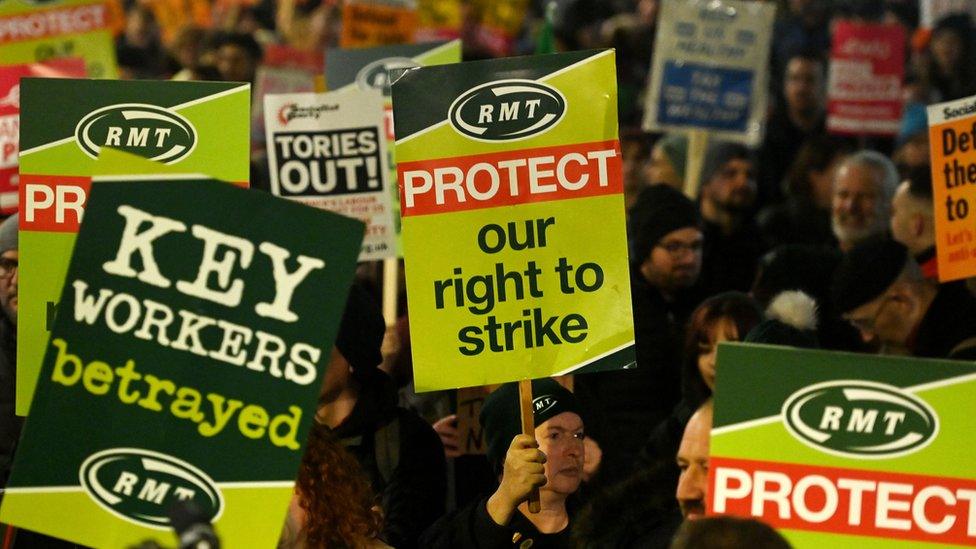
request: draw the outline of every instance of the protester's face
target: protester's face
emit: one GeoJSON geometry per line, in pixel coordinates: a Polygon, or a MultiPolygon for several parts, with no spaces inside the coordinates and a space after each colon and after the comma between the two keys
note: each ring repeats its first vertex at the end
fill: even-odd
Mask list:
{"type": "Polygon", "coordinates": [[[832,222],[834,233],[841,242],[856,242],[869,236],[883,231],[888,220],[884,215],[886,208],[880,190],[880,174],[873,168],[859,165],[845,164],[837,171],[834,183],[834,191],[832,205],[832,222]]]}
{"type": "Polygon", "coordinates": [[[646,173],[649,183],[653,184],[662,183],[666,184],[680,190],[683,186],[683,182],[677,173],[670,159],[659,145],[652,148],[650,161],[646,169],[646,173]]]}
{"type": "Polygon", "coordinates": [[[696,519],[705,515],[708,491],[709,439],[712,422],[712,409],[710,405],[698,410],[689,421],[685,429],[677,455],[677,463],[681,472],[679,478],[676,495],[683,516],[687,519],[696,519]]]}
{"type": "Polygon", "coordinates": [[[731,159],[720,168],[716,172],[703,188],[703,196],[725,210],[736,211],[746,210],[752,206],[756,193],[756,188],[752,162],[744,159],[731,159]]]}
{"type": "Polygon", "coordinates": [[[708,341],[699,343],[698,354],[698,368],[703,380],[710,390],[715,391],[716,359],[718,344],[724,341],[738,341],[738,332],[735,324],[731,319],[724,317],[717,320],[708,331],[708,341]]]}
{"type": "Polygon", "coordinates": [[[0,279],[0,307],[9,320],[16,323],[17,319],[18,301],[18,271],[17,264],[19,257],[19,252],[16,250],[9,250],[0,255],[0,263],[2,263],[0,279]]]}
{"type": "Polygon", "coordinates": [[[584,436],[582,419],[574,412],[563,412],[549,419],[536,427],[535,434],[540,449],[546,456],[545,471],[547,483],[542,489],[566,496],[576,492],[582,479],[584,456],[584,436]]]}
{"type": "Polygon", "coordinates": [[[906,246],[913,247],[915,236],[915,228],[917,215],[915,210],[912,198],[909,193],[909,183],[905,180],[898,188],[892,201],[890,227],[894,240],[906,245],[906,246]]]}
{"type": "Polygon", "coordinates": [[[813,60],[801,58],[792,58],[787,65],[784,86],[784,93],[788,106],[795,111],[806,112],[818,110],[823,107],[823,68],[821,63],[813,60]]]}
{"type": "Polygon", "coordinates": [[[218,49],[216,57],[216,67],[223,80],[228,81],[232,81],[249,82],[253,80],[255,68],[255,64],[244,49],[232,44],[225,44],[218,49]]]}
{"type": "Polygon", "coordinates": [[[665,235],[652,249],[648,258],[641,267],[642,274],[651,285],[665,292],[673,292],[692,286],[698,279],[701,270],[703,235],[699,229],[692,227],[688,227],[673,231],[665,235]]]}

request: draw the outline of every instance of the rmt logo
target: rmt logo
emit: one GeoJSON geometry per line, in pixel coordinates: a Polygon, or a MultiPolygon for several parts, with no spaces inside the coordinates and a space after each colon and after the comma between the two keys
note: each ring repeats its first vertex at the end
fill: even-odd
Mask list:
{"type": "Polygon", "coordinates": [[[567,108],[565,97],[555,88],[530,80],[503,80],[486,83],[472,88],[457,98],[449,108],[450,124],[461,134],[480,141],[496,142],[521,140],[546,132],[560,122],[564,116],[567,108]]]}
{"type": "Polygon", "coordinates": [[[75,138],[80,148],[90,157],[97,158],[102,147],[111,147],[155,161],[171,165],[192,153],[197,141],[197,131],[187,119],[171,110],[153,105],[132,103],[107,106],[89,113],[76,125],[75,138]]]}
{"type": "Polygon", "coordinates": [[[105,510],[127,521],[156,529],[167,530],[172,528],[168,512],[176,502],[191,502],[206,513],[212,523],[218,519],[224,506],[222,494],[214,482],[206,473],[190,464],[169,455],[138,448],[114,448],[98,452],[88,457],[83,463],[79,472],[81,484],[92,499],[105,510]]]}
{"type": "Polygon", "coordinates": [[[938,433],[938,418],[934,410],[922,399],[897,387],[875,382],[855,380],[841,380],[811,385],[793,393],[782,406],[782,417],[788,431],[801,442],[825,453],[856,458],[888,458],[916,452],[929,444],[938,433]]]}
{"type": "Polygon", "coordinates": [[[410,58],[404,57],[389,57],[372,62],[362,68],[357,74],[356,79],[356,83],[359,89],[366,91],[375,89],[380,91],[386,97],[390,97],[391,93],[391,84],[390,71],[397,71],[419,67],[419,63],[410,58]]]}

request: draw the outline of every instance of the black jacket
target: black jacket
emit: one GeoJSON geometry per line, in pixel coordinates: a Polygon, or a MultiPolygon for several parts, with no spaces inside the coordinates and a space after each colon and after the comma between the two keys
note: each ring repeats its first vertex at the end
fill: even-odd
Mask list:
{"type": "Polygon", "coordinates": [[[355,456],[370,479],[374,492],[380,495],[384,518],[382,539],[398,549],[416,548],[419,535],[445,512],[446,468],[443,446],[432,427],[413,412],[396,406],[396,391],[391,378],[377,369],[368,382],[364,384],[352,414],[334,430],[345,447],[355,456]]]}
{"type": "Polygon", "coordinates": [[[521,512],[516,510],[508,526],[500,526],[492,520],[487,511],[487,497],[474,503],[437,521],[424,535],[421,540],[421,546],[427,549],[483,549],[532,547],[534,549],[567,549],[571,547],[570,528],[554,534],[542,534],[535,527],[521,512]]]}

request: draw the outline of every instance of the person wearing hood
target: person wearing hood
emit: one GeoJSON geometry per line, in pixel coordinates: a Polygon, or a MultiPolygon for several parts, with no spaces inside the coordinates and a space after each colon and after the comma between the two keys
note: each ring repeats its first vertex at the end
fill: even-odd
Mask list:
{"type": "Polygon", "coordinates": [[[378,368],[382,360],[381,349],[385,327],[377,302],[358,284],[352,285],[323,382],[316,421],[331,428],[344,447],[356,457],[370,481],[374,492],[380,495],[384,519],[382,540],[398,549],[417,547],[418,536],[443,513],[445,506],[446,482],[446,466],[442,444],[429,424],[413,412],[397,406],[397,394],[394,380],[378,368]]]}

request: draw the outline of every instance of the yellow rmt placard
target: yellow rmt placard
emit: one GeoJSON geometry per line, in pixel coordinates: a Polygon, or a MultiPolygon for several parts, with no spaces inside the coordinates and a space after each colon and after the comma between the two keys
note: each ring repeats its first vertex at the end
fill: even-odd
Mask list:
{"type": "Polygon", "coordinates": [[[409,71],[392,86],[406,271],[416,389],[422,391],[487,384],[577,372],[622,368],[634,364],[633,332],[626,247],[620,151],[618,142],[613,51],[607,50],[426,67],[409,71]]]}

